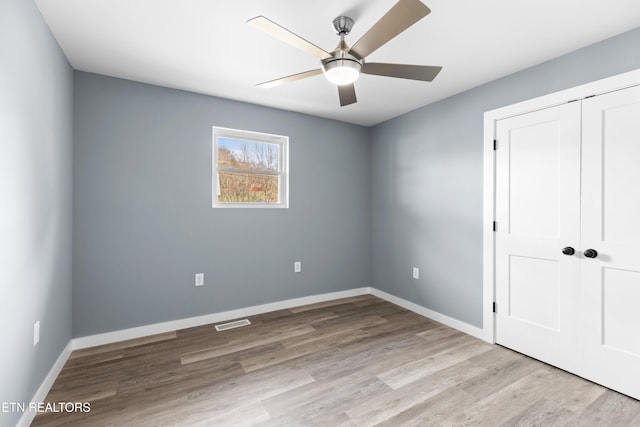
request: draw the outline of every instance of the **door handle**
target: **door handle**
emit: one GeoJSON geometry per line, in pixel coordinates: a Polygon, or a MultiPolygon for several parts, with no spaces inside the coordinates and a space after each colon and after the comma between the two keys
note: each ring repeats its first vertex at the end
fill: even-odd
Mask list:
{"type": "Polygon", "coordinates": [[[595,258],[598,256],[598,252],[594,249],[588,249],[584,251],[584,256],[588,258],[595,258]]]}
{"type": "Polygon", "coordinates": [[[575,249],[572,247],[569,246],[564,248],[563,247],[562,252],[565,256],[566,255],[570,256],[575,254],[575,249]]]}

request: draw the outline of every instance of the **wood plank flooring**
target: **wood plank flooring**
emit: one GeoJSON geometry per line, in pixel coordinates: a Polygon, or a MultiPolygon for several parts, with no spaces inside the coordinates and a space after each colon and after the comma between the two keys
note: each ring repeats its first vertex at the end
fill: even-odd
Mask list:
{"type": "Polygon", "coordinates": [[[87,413],[39,413],[32,426],[374,426],[640,426],[640,402],[499,346],[491,345],[369,295],[278,311],[251,317],[251,326],[219,332],[209,325],[73,352],[47,397],[47,402],[91,402],[91,411],[87,413]]]}

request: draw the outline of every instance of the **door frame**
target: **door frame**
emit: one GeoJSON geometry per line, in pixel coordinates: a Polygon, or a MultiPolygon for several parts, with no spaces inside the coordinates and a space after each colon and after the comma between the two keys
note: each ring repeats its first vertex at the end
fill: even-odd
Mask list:
{"type": "Polygon", "coordinates": [[[494,142],[496,138],[497,121],[511,117],[563,104],[569,102],[578,101],[593,96],[624,89],[630,87],[640,85],[640,69],[639,69],[539,97],[485,112],[484,117],[483,176],[483,320],[482,337],[486,342],[495,343],[495,315],[493,311],[493,307],[495,300],[495,234],[493,229],[495,218],[496,175],[496,154],[494,150],[494,142]]]}

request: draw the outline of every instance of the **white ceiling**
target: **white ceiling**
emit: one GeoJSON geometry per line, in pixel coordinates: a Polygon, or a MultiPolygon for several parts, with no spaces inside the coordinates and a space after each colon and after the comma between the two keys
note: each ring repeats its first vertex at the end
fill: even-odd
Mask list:
{"type": "Polygon", "coordinates": [[[248,26],[245,21],[261,14],[330,52],[336,47],[338,39],[331,26],[333,18],[340,15],[350,15],[356,22],[347,42],[352,46],[397,0],[330,0],[316,1],[280,0],[35,0],[49,26],[74,69],[305,113],[370,126],[484,83],[640,26],[640,0],[628,0],[423,0],[433,12],[369,56],[368,61],[444,66],[442,73],[431,83],[364,75],[356,82],[357,104],[339,107],[337,89],[321,75],[270,89],[255,88],[257,83],[320,67],[317,59],[248,26]]]}

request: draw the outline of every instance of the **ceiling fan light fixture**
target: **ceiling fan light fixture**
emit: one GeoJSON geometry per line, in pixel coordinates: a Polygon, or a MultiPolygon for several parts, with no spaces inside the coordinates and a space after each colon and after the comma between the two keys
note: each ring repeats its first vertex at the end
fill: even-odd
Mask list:
{"type": "Polygon", "coordinates": [[[336,85],[346,85],[351,84],[359,78],[362,67],[362,63],[354,58],[345,57],[343,58],[330,58],[322,62],[322,69],[327,79],[332,83],[336,85]]]}

